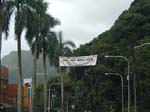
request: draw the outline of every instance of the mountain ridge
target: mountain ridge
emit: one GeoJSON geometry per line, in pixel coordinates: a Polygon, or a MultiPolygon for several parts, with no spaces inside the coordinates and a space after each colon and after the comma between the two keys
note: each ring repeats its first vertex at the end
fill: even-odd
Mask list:
{"type": "MultiPolygon", "coordinates": [[[[18,73],[18,64],[17,55],[17,51],[13,51],[11,52],[7,55],[2,58],[2,65],[8,67],[9,73],[9,83],[11,84],[15,84],[17,83],[18,73]]],[[[22,50],[21,53],[22,51],[22,67],[23,79],[26,78],[31,78],[32,74],[32,69],[33,61],[31,52],[26,50],[22,50]]],[[[57,73],[56,69],[52,66],[51,67],[47,58],[47,67],[48,77],[55,75],[57,75],[57,73]]],[[[44,69],[43,71],[43,66],[42,57],[41,55],[37,61],[37,73],[43,73],[44,69]]],[[[42,82],[43,78],[41,75],[41,78],[38,74],[37,78],[37,82],[42,82]]]]}

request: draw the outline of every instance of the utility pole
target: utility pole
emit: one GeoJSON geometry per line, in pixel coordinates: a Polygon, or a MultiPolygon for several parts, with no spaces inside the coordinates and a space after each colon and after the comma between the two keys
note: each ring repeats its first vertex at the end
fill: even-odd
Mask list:
{"type": "MultiPolygon", "coordinates": [[[[61,98],[62,98],[61,102],[62,100],[61,105],[62,112],[64,112],[64,96],[63,92],[64,94],[64,90],[63,77],[63,71],[61,74],[61,98]]],[[[61,69],[60,70],[61,72],[61,69]]]]}
{"type": "MultiPolygon", "coordinates": [[[[59,85],[62,86],[62,83],[52,83],[49,85],[49,95],[48,96],[49,96],[49,101],[48,101],[48,112],[51,112],[51,88],[53,85],[59,85]]],[[[62,93],[61,93],[62,96],[62,93]]],[[[61,89],[63,89],[61,88],[61,89]]],[[[61,91],[62,91],[62,90],[61,91]]],[[[62,101],[61,102],[62,102],[62,101]]]]}
{"type": "Polygon", "coordinates": [[[123,59],[127,62],[128,68],[127,66],[128,70],[128,73],[127,71],[128,76],[127,74],[128,84],[128,112],[130,112],[130,98],[131,100],[130,96],[131,98],[130,93],[130,62],[128,58],[124,56],[115,56],[105,55],[105,58],[119,58],[123,59]]]}
{"type": "Polygon", "coordinates": [[[104,74],[108,76],[111,75],[115,75],[120,77],[121,82],[121,86],[122,90],[121,88],[122,96],[122,112],[124,112],[124,85],[123,76],[121,74],[117,73],[106,73],[104,74]]]}
{"type": "Polygon", "coordinates": [[[135,72],[134,77],[134,83],[133,81],[134,87],[134,112],[137,112],[137,97],[136,84],[136,57],[135,50],[141,47],[145,46],[150,45],[150,43],[145,43],[134,47],[134,53],[133,51],[134,55],[133,59],[135,63],[134,62],[134,67],[135,71],[133,72],[135,72]]]}

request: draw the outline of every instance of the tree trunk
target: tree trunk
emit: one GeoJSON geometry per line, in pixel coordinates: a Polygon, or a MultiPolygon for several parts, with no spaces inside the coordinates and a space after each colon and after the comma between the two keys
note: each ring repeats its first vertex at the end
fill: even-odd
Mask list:
{"type": "Polygon", "coordinates": [[[43,60],[44,74],[44,112],[47,112],[47,91],[48,93],[47,88],[47,75],[46,62],[46,55],[43,51],[43,60]]]}
{"type": "Polygon", "coordinates": [[[18,80],[19,78],[18,83],[18,91],[17,104],[17,112],[22,112],[22,105],[23,101],[22,99],[23,93],[22,95],[23,89],[21,88],[23,88],[22,84],[23,85],[22,81],[23,83],[22,78],[22,68],[21,55],[21,36],[19,35],[17,39],[17,43],[18,57],[18,80]]]}
{"type": "Polygon", "coordinates": [[[37,48],[35,45],[35,51],[33,57],[33,68],[32,81],[32,85],[31,89],[32,87],[32,92],[31,105],[31,112],[34,112],[36,104],[35,105],[36,101],[35,103],[36,91],[36,72],[37,58],[37,48]]]}
{"type": "Polygon", "coordinates": [[[1,79],[2,81],[1,69],[2,68],[1,63],[1,54],[2,40],[2,12],[3,4],[1,0],[0,1],[0,103],[2,101],[1,97],[2,93],[1,88],[2,88],[1,83],[2,82],[1,79]]]}
{"type": "Polygon", "coordinates": [[[2,94],[2,83],[1,85],[2,79],[2,75],[1,68],[2,70],[1,59],[1,53],[2,41],[2,32],[0,30],[0,102],[2,102],[1,96],[2,94]]]}

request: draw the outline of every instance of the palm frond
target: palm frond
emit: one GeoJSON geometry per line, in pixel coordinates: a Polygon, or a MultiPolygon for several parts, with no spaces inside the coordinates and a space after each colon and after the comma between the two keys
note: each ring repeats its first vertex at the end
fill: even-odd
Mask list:
{"type": "Polygon", "coordinates": [[[65,56],[71,56],[73,54],[72,50],[68,47],[64,47],[63,51],[65,56]]]}
{"type": "Polygon", "coordinates": [[[5,38],[7,39],[9,30],[10,19],[14,10],[14,2],[13,1],[7,2],[8,1],[4,2],[4,4],[2,14],[3,15],[2,18],[2,30],[5,34],[5,38]]]}
{"type": "Polygon", "coordinates": [[[63,44],[63,46],[68,46],[69,47],[76,48],[76,46],[74,42],[72,41],[65,41],[63,44]]]}

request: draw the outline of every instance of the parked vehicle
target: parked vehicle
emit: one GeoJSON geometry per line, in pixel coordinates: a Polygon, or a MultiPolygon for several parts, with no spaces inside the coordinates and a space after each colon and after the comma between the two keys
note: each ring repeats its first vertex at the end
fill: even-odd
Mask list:
{"type": "Polygon", "coordinates": [[[6,106],[4,104],[0,104],[0,112],[6,112],[6,106]]]}

